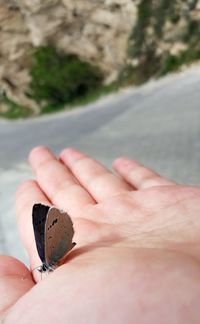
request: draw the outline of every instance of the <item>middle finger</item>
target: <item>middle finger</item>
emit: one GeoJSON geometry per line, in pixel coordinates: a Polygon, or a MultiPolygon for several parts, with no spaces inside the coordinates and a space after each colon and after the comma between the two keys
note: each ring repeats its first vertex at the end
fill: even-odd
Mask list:
{"type": "Polygon", "coordinates": [[[86,155],[72,148],[68,148],[61,153],[60,158],[84,187],[94,198],[98,202],[100,202],[107,198],[129,191],[132,191],[133,189],[127,182],[111,173],[110,171],[98,162],[86,155]]]}

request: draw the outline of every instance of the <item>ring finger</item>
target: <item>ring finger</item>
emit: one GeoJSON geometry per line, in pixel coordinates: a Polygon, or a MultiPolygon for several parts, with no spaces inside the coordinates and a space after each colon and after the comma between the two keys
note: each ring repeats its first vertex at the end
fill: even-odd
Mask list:
{"type": "Polygon", "coordinates": [[[121,193],[133,190],[131,186],[125,181],[112,173],[106,168],[98,162],[86,155],[72,148],[68,148],[63,151],[60,155],[61,160],[78,180],[81,184],[91,195],[97,202],[100,202],[107,198],[112,197],[121,193]]]}

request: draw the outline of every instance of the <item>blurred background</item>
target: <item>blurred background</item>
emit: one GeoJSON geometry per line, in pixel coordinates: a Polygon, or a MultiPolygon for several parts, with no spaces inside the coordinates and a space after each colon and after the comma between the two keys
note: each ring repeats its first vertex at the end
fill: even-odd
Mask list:
{"type": "Polygon", "coordinates": [[[74,146],[99,160],[110,168],[114,158],[122,154],[135,159],[165,176],[184,184],[200,185],[200,65],[200,0],[55,0],[0,0],[0,193],[0,253],[14,255],[27,263],[27,258],[19,239],[16,226],[14,204],[16,189],[19,183],[33,176],[27,162],[27,155],[31,148],[37,145],[48,145],[56,154],[65,147],[74,146]]]}

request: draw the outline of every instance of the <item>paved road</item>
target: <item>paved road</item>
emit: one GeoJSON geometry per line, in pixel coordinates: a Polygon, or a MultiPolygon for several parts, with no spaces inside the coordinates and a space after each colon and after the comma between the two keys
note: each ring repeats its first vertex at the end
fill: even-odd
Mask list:
{"type": "Polygon", "coordinates": [[[0,249],[0,253],[7,253],[26,261],[26,256],[20,244],[16,229],[14,211],[14,196],[16,188],[19,182],[30,177],[31,173],[26,163],[27,154],[33,146],[42,144],[50,146],[56,154],[65,146],[74,146],[90,154],[110,167],[112,159],[119,155],[125,155],[137,159],[161,173],[181,183],[194,184],[200,184],[200,68],[193,68],[180,74],[171,76],[156,82],[152,82],[138,89],[128,89],[116,95],[112,95],[86,107],[41,118],[16,122],[0,121],[0,249]]]}

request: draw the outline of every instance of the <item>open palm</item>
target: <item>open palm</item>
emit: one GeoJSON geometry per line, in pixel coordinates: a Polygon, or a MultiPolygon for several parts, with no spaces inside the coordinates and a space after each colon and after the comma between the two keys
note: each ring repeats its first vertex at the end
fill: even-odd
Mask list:
{"type": "Polygon", "coordinates": [[[97,162],[74,149],[67,149],[62,152],[59,160],[46,148],[40,147],[33,150],[30,155],[30,162],[38,181],[31,180],[21,185],[17,194],[17,216],[21,237],[30,257],[31,270],[41,264],[36,250],[31,219],[32,205],[39,202],[49,205],[54,205],[68,212],[74,222],[76,247],[70,252],[64,264],[40,282],[40,274],[34,270],[34,280],[29,270],[20,262],[10,257],[0,256],[0,313],[2,322],[7,323],[80,323],[191,323],[199,323],[200,277],[200,188],[180,186],[158,175],[135,162],[124,158],[117,159],[113,164],[118,175],[113,174],[97,162]]]}

